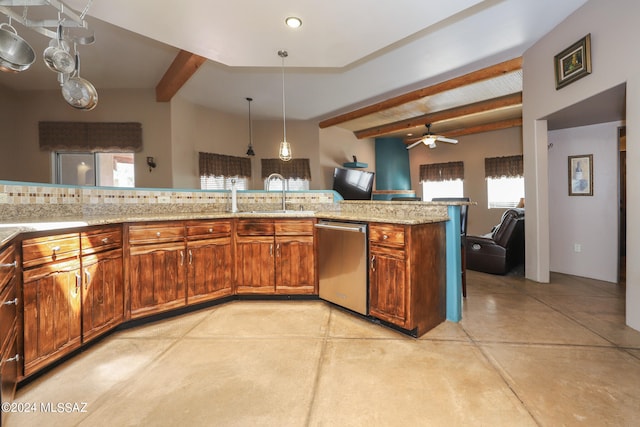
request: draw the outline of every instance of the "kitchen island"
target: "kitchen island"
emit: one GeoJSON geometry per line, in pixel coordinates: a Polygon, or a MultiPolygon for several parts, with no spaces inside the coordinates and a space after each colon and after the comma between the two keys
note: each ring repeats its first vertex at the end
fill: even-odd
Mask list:
{"type": "MultiPolygon", "coordinates": [[[[454,267],[448,254],[450,244],[448,235],[460,236],[449,217],[459,206],[436,203],[392,202],[343,202],[306,207],[301,211],[271,212],[263,206],[234,214],[224,210],[197,212],[121,212],[72,216],[45,215],[16,221],[11,218],[3,219],[0,229],[0,250],[11,249],[16,280],[12,281],[18,296],[15,336],[20,356],[16,378],[24,379],[67,357],[105,333],[131,321],[150,320],[250,295],[264,297],[292,296],[318,298],[315,235],[312,225],[319,219],[366,222],[370,228],[369,246],[376,268],[370,271],[370,318],[414,336],[419,336],[451,316],[448,310],[450,298],[460,298],[459,268],[454,267]],[[69,295],[78,296],[79,313],[71,301],[66,311],[51,317],[50,309],[38,296],[56,287],[50,276],[53,272],[62,278],[69,295]],[[263,242],[265,260],[260,265],[279,278],[276,283],[258,283],[239,286],[239,269],[244,272],[255,265],[254,239],[263,242]],[[56,323],[63,320],[65,332],[70,321],[79,325],[73,336],[56,335],[56,323]],[[42,350],[40,345],[51,339],[57,343],[42,350]],[[153,276],[152,272],[172,272],[167,276],[153,276]],[[272,251],[275,261],[269,261],[269,247],[272,251]],[[291,263],[305,267],[291,270],[291,263]],[[242,250],[241,241],[251,245],[242,250]],[[99,275],[102,281],[92,285],[99,275]]],[[[52,293],[47,300],[62,300],[63,295],[52,293]]],[[[454,265],[459,249],[453,256],[454,265]]]]}

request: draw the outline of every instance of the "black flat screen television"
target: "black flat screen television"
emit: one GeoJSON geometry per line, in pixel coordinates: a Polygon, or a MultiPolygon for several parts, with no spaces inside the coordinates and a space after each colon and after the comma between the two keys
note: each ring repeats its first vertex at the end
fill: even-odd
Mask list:
{"type": "Polygon", "coordinates": [[[333,179],[333,190],[337,191],[342,196],[344,200],[372,200],[372,191],[375,173],[371,172],[352,169],[335,168],[333,179]]]}

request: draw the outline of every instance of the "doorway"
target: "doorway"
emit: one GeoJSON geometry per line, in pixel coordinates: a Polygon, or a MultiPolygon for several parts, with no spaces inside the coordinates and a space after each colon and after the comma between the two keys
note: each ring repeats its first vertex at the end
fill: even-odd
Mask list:
{"type": "Polygon", "coordinates": [[[619,224],[619,266],[618,283],[624,287],[626,284],[626,127],[618,127],[618,134],[619,166],[619,224]]]}

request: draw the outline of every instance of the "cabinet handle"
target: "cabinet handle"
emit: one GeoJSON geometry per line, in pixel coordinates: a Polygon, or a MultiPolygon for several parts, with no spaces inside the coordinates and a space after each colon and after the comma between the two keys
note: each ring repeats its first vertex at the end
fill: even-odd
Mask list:
{"type": "Polygon", "coordinates": [[[107,244],[109,242],[109,238],[107,237],[104,238],[100,241],[104,244],[107,244]]]}
{"type": "Polygon", "coordinates": [[[81,276],[79,273],[75,273],[76,277],[76,286],[75,293],[77,296],[78,292],[78,291],[81,286],[81,276]]]}
{"type": "Polygon", "coordinates": [[[20,355],[18,354],[14,354],[16,355],[12,357],[4,360],[5,363],[14,362],[18,362],[20,359],[20,355]]]}
{"type": "Polygon", "coordinates": [[[18,298],[14,298],[13,300],[9,300],[4,302],[3,305],[18,305],[18,298]]]}
{"type": "Polygon", "coordinates": [[[59,251],[62,248],[59,246],[55,246],[51,248],[52,251],[55,255],[55,252],[59,251]]]}
{"type": "Polygon", "coordinates": [[[209,228],[208,232],[211,233],[213,233],[213,229],[211,228],[209,228]]]}
{"type": "Polygon", "coordinates": [[[86,270],[85,268],[85,279],[86,277],[85,286],[85,290],[89,289],[88,288],[88,283],[89,283],[91,279],[91,275],[87,268],[86,270]]]}
{"type": "Polygon", "coordinates": [[[184,264],[184,251],[182,250],[181,249],[180,254],[181,258],[180,265],[183,266],[184,264]]]}
{"type": "Polygon", "coordinates": [[[383,240],[386,240],[390,237],[388,235],[384,234],[383,236],[383,240]]]}
{"type": "Polygon", "coordinates": [[[157,237],[160,237],[161,235],[162,234],[158,231],[156,234],[157,237]]]}
{"type": "Polygon", "coordinates": [[[193,256],[192,251],[193,250],[189,249],[189,265],[191,265],[193,261],[193,256]]]}
{"type": "Polygon", "coordinates": [[[0,263],[0,268],[17,268],[17,262],[15,259],[14,262],[10,263],[0,263]]]}
{"type": "Polygon", "coordinates": [[[370,267],[372,271],[375,271],[375,260],[376,256],[374,255],[372,255],[370,262],[370,267]]]}
{"type": "Polygon", "coordinates": [[[270,244],[270,256],[274,257],[273,256],[273,244],[270,244]]]}
{"type": "Polygon", "coordinates": [[[276,257],[280,257],[281,255],[280,246],[279,242],[276,246],[276,257]]]}

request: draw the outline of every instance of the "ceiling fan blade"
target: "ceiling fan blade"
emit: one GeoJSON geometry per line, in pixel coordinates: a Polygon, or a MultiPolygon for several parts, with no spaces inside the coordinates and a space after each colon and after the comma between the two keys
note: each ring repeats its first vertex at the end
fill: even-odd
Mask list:
{"type": "Polygon", "coordinates": [[[421,138],[420,140],[419,140],[408,146],[405,148],[408,150],[424,142],[423,141],[421,138]]]}
{"type": "Polygon", "coordinates": [[[450,143],[454,144],[458,143],[458,140],[444,137],[442,136],[437,136],[437,138],[436,138],[438,141],[450,143]]]}

